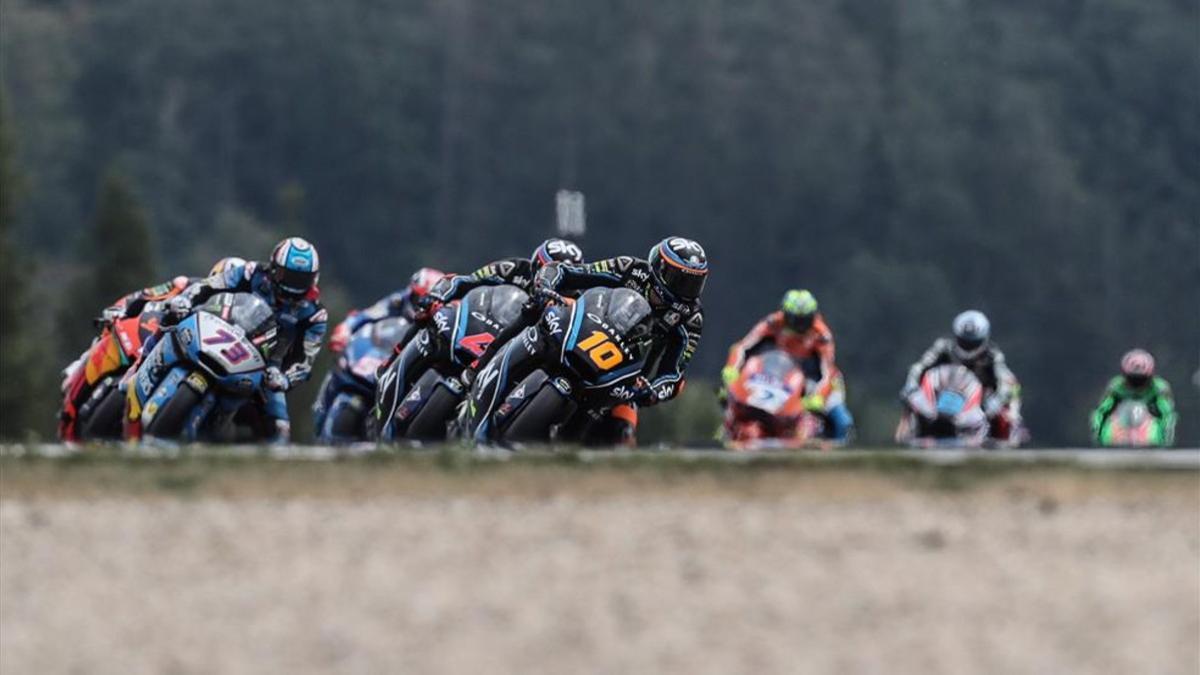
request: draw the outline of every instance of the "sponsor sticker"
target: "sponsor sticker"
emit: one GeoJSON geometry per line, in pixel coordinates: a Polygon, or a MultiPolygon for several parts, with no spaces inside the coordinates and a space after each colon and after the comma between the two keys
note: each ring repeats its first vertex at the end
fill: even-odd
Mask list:
{"type": "Polygon", "coordinates": [[[186,380],[189,385],[199,393],[203,393],[207,391],[209,384],[206,378],[201,373],[194,371],[189,374],[186,380]]]}

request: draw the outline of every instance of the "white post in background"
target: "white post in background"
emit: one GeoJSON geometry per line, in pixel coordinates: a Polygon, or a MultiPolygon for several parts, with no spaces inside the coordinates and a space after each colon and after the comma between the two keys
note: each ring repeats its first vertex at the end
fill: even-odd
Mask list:
{"type": "Polygon", "coordinates": [[[563,237],[576,237],[583,236],[586,231],[586,219],[584,195],[580,192],[561,189],[556,193],[556,213],[558,234],[563,237]]]}

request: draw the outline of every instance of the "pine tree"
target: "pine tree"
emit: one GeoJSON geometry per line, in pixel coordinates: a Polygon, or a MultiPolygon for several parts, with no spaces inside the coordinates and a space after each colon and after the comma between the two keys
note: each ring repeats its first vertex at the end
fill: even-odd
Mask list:
{"type": "Polygon", "coordinates": [[[60,333],[66,342],[66,354],[77,353],[85,347],[94,331],[92,320],[106,307],[125,294],[160,282],[155,273],[154,249],[146,216],[129,178],[115,168],[111,168],[102,176],[93,228],[85,238],[77,262],[80,266],[60,316],[60,333]]]}
{"type": "Polygon", "coordinates": [[[17,215],[17,204],[24,184],[15,164],[15,147],[10,134],[8,111],[2,94],[0,94],[0,438],[16,438],[22,436],[33,425],[34,387],[38,365],[42,363],[42,355],[28,329],[27,313],[28,303],[26,281],[30,267],[13,241],[13,231],[17,215]]]}

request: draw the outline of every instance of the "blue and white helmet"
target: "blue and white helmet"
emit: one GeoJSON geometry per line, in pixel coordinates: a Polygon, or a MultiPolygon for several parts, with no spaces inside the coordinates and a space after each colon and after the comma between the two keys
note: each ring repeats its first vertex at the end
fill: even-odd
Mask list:
{"type": "Polygon", "coordinates": [[[980,355],[987,347],[990,337],[990,323],[987,317],[981,312],[977,310],[969,310],[961,313],[954,319],[952,326],[955,342],[954,348],[955,354],[960,360],[971,361],[980,355]]]}
{"type": "Polygon", "coordinates": [[[298,237],[290,237],[277,244],[273,250],[270,263],[270,274],[275,286],[283,293],[295,296],[303,296],[316,286],[319,275],[319,259],[316,249],[305,239],[298,237]]]}

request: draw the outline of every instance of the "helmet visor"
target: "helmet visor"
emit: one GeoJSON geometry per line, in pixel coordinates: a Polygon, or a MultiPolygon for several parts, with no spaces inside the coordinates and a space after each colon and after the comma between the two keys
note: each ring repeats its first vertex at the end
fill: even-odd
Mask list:
{"type": "Polygon", "coordinates": [[[815,314],[809,314],[805,315],[785,312],[784,315],[786,325],[792,330],[800,333],[807,332],[814,324],[815,314]]]}
{"type": "Polygon", "coordinates": [[[982,348],[985,342],[985,338],[971,337],[957,337],[956,340],[958,346],[964,353],[973,354],[982,348]]]}
{"type": "Polygon", "coordinates": [[[277,287],[286,294],[295,295],[304,295],[316,284],[317,272],[292,270],[279,266],[273,268],[272,277],[277,287]]]}
{"type": "Polygon", "coordinates": [[[693,300],[700,297],[704,288],[707,277],[707,271],[686,270],[667,263],[661,267],[662,282],[666,289],[674,296],[687,300],[693,300]]]}
{"type": "Polygon", "coordinates": [[[1144,374],[1126,374],[1125,377],[1127,384],[1134,389],[1140,389],[1146,386],[1151,376],[1144,374]]]}

